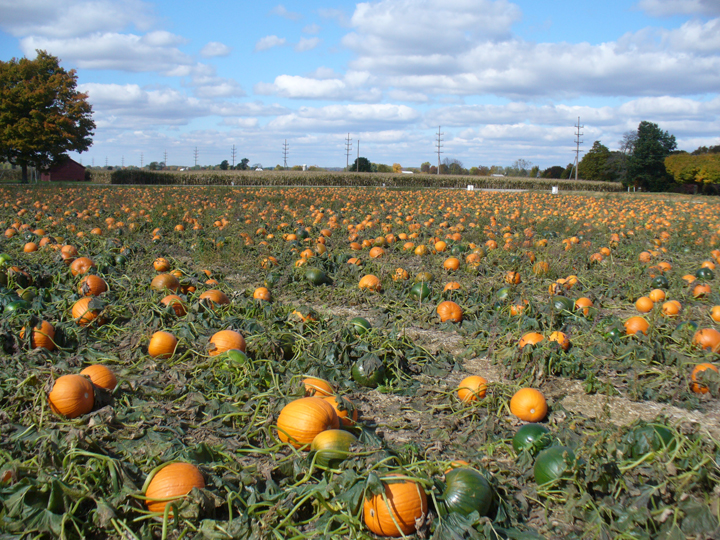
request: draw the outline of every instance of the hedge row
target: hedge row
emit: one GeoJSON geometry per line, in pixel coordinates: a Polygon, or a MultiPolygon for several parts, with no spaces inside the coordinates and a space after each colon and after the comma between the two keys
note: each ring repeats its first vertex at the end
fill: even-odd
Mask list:
{"type": "Polygon", "coordinates": [[[559,190],[568,191],[622,191],[623,187],[621,183],[527,178],[523,177],[498,177],[381,173],[283,171],[207,171],[161,172],[132,169],[112,171],[110,183],[128,185],[145,184],[158,185],[224,185],[247,186],[341,186],[411,188],[466,188],[469,183],[477,189],[509,189],[550,190],[552,186],[558,186],[559,190]]]}

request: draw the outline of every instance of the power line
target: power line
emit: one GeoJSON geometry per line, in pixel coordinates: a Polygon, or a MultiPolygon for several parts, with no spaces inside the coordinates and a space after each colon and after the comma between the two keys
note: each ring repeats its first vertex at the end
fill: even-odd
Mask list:
{"type": "Polygon", "coordinates": [[[442,138],[443,132],[442,134],[440,130],[441,126],[439,126],[438,129],[436,146],[437,146],[438,161],[437,174],[439,175],[440,173],[441,157],[440,157],[442,153],[441,148],[444,146],[441,144],[443,140],[442,138]]]}
{"type": "Polygon", "coordinates": [[[580,125],[580,117],[578,117],[578,123],[574,127],[578,129],[575,133],[576,150],[575,169],[575,179],[577,182],[578,178],[580,144],[583,142],[579,137],[584,134],[579,130],[585,126],[580,125]]]}
{"type": "Polygon", "coordinates": [[[349,167],[349,156],[351,152],[352,148],[352,141],[350,137],[350,136],[349,132],[347,138],[345,142],[346,146],[346,171],[349,167]]]}

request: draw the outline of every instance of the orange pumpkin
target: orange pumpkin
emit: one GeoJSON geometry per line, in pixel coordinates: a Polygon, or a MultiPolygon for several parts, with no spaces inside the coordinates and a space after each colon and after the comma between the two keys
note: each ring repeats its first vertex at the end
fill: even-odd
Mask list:
{"type": "Polygon", "coordinates": [[[695,332],[693,339],[693,344],[704,350],[708,350],[716,353],[720,352],[720,332],[712,328],[704,328],[695,332]]]}
{"type": "Polygon", "coordinates": [[[547,404],[545,398],[541,392],[532,388],[524,388],[517,391],[510,400],[510,412],[520,419],[529,422],[537,422],[543,420],[547,414],[547,404]]]}
{"type": "Polygon", "coordinates": [[[112,370],[101,364],[95,364],[87,367],[80,372],[80,374],[88,377],[94,385],[111,391],[117,386],[117,379],[112,370]]]}
{"type": "Polygon", "coordinates": [[[177,291],[180,286],[179,281],[177,277],[171,274],[167,273],[159,274],[153,278],[150,285],[151,289],[159,291],[163,291],[167,289],[173,291],[177,291]]]}
{"type": "Polygon", "coordinates": [[[384,493],[374,495],[364,501],[363,510],[364,521],[369,530],[380,536],[397,537],[412,534],[416,531],[416,522],[423,519],[427,514],[428,507],[426,494],[421,484],[412,480],[395,479],[389,478],[383,481],[384,493]]]}
{"type": "Polygon", "coordinates": [[[350,400],[346,398],[333,395],[321,397],[330,404],[334,408],[342,426],[349,427],[354,426],[358,419],[358,410],[350,400]]]}
{"type": "Polygon", "coordinates": [[[160,302],[165,306],[171,306],[177,316],[182,316],[186,315],[187,311],[186,305],[180,297],[176,295],[166,295],[160,302]]]}
{"type": "Polygon", "coordinates": [[[48,399],[51,409],[56,413],[71,419],[87,413],[92,410],[94,403],[94,393],[91,381],[80,375],[70,374],[59,377],[55,382],[52,389],[48,395],[48,399]]]}
{"type": "Polygon", "coordinates": [[[569,350],[570,345],[570,341],[568,336],[562,332],[555,331],[550,334],[547,340],[555,342],[565,351],[569,350]]]}
{"type": "Polygon", "coordinates": [[[253,298],[257,300],[267,301],[271,301],[271,294],[269,290],[265,287],[258,287],[253,293],[253,298]]]}
{"type": "Polygon", "coordinates": [[[624,324],[626,331],[626,335],[634,335],[638,333],[647,334],[649,328],[649,324],[647,320],[643,318],[638,316],[634,316],[629,318],[624,324]]]}
{"type": "Polygon", "coordinates": [[[530,332],[523,335],[518,344],[518,348],[522,349],[527,345],[535,345],[540,342],[544,340],[544,336],[542,334],[535,332],[530,332]]]}
{"type": "MultiPolygon", "coordinates": [[[[32,329],[30,345],[32,349],[44,348],[50,351],[55,350],[56,346],[54,342],[55,331],[53,325],[46,321],[42,320],[32,329]]],[[[25,339],[25,327],[23,327],[20,332],[20,339],[25,339]]]]}
{"type": "Polygon", "coordinates": [[[319,397],[330,396],[334,394],[334,390],[328,381],[318,378],[311,377],[303,379],[302,383],[304,386],[305,392],[305,396],[315,396],[319,397]]]}
{"type": "Polygon", "coordinates": [[[72,307],[72,316],[76,323],[81,326],[85,326],[97,319],[97,323],[101,325],[105,322],[100,317],[98,320],[99,310],[95,309],[90,309],[90,304],[94,297],[87,296],[78,300],[72,307]]]}
{"type": "Polygon", "coordinates": [[[379,292],[382,288],[380,280],[376,276],[372,275],[367,275],[362,277],[359,283],[359,289],[365,289],[374,291],[379,292]]]}
{"type": "Polygon", "coordinates": [[[212,306],[217,305],[226,305],[230,303],[229,298],[223,292],[216,289],[211,289],[204,292],[199,296],[200,300],[205,300],[210,302],[212,306]]]}
{"type": "Polygon", "coordinates": [[[277,422],[278,435],[281,441],[291,443],[296,449],[311,442],[317,434],[328,429],[338,429],[340,424],[339,419],[332,405],[320,397],[305,397],[290,402],[281,410],[277,422]]]}
{"type": "Polygon", "coordinates": [[[79,257],[73,261],[70,265],[70,269],[73,276],[81,275],[87,273],[90,269],[95,266],[94,262],[90,258],[86,257],[79,257]]]}
{"type": "Polygon", "coordinates": [[[462,321],[463,313],[461,308],[457,303],[447,300],[449,301],[444,301],[439,304],[436,309],[437,313],[440,318],[441,322],[451,321],[452,322],[458,322],[462,321]]]}
{"type": "Polygon", "coordinates": [[[460,383],[457,392],[458,398],[463,402],[468,402],[483,398],[486,396],[487,384],[488,381],[484,378],[476,375],[472,375],[463,379],[460,383]]]}
{"type": "Polygon", "coordinates": [[[223,330],[216,333],[210,338],[209,345],[209,356],[215,356],[229,350],[236,349],[245,352],[246,350],[246,343],[243,337],[240,333],[233,330],[223,330]]]}
{"type": "Polygon", "coordinates": [[[704,394],[709,392],[708,386],[704,384],[697,381],[697,375],[709,369],[718,373],[718,368],[714,365],[710,363],[702,363],[695,366],[691,373],[691,391],[695,393],[704,394]]]}
{"type": "Polygon", "coordinates": [[[147,498],[146,504],[151,512],[164,512],[166,506],[170,501],[161,499],[178,499],[188,494],[193,488],[204,489],[205,485],[204,479],[197,467],[189,463],[178,462],[166,465],[156,472],[147,487],[145,494],[147,498]]]}
{"type": "Polygon", "coordinates": [[[169,271],[171,266],[168,260],[162,257],[159,257],[161,258],[157,258],[153,263],[153,266],[156,271],[161,272],[165,272],[169,271]]]}
{"type": "Polygon", "coordinates": [[[80,282],[78,286],[78,293],[84,296],[97,296],[107,291],[107,283],[97,275],[89,274],[84,277],[80,282]]]}
{"type": "Polygon", "coordinates": [[[178,342],[176,337],[172,334],[166,331],[156,331],[151,337],[148,347],[148,354],[154,358],[164,359],[169,358],[174,354],[178,342]]]}

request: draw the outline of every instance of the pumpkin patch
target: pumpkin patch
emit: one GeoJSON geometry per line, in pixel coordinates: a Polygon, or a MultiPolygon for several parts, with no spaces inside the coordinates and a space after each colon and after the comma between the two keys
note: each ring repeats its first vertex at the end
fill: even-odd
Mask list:
{"type": "Polygon", "coordinates": [[[720,262],[720,204],[711,197],[612,194],[360,188],[205,186],[4,186],[0,186],[0,230],[5,231],[0,256],[0,414],[0,529],[9,536],[88,538],[367,538],[409,536],[438,539],[480,537],[496,530],[499,538],[581,537],[716,537],[720,532],[713,494],[720,491],[720,476],[713,456],[720,454],[720,426],[715,413],[720,395],[720,303],[715,266],[720,262]]]}

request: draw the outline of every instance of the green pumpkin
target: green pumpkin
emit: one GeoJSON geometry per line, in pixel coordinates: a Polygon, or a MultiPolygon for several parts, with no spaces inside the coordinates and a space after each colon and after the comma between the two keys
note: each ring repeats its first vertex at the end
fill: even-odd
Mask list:
{"type": "Polygon", "coordinates": [[[706,280],[711,280],[714,278],[714,274],[712,270],[708,268],[703,267],[703,268],[698,269],[695,274],[696,278],[706,280]]]}
{"type": "Polygon", "coordinates": [[[9,255],[5,253],[0,253],[0,268],[11,265],[12,261],[12,257],[9,255]]]}
{"type": "Polygon", "coordinates": [[[486,478],[476,470],[464,467],[451,470],[445,476],[446,487],[442,495],[442,501],[448,512],[467,516],[476,510],[481,517],[487,515],[492,505],[494,494],[494,490],[486,478]]]}
{"type": "Polygon", "coordinates": [[[126,264],[127,264],[127,257],[124,255],[116,255],[114,259],[116,267],[117,266],[122,267],[126,264]]]}
{"type": "Polygon", "coordinates": [[[612,327],[606,334],[607,339],[611,340],[612,341],[618,341],[625,335],[625,331],[622,329],[616,326],[617,327],[612,327]]]}
{"type": "Polygon", "coordinates": [[[324,271],[317,268],[310,268],[305,272],[305,277],[308,281],[314,285],[318,286],[324,284],[328,282],[328,278],[324,271]]]}
{"type": "Polygon", "coordinates": [[[574,301],[568,297],[560,296],[554,296],[552,300],[553,307],[556,311],[561,312],[565,311],[572,312],[574,311],[574,301]]]}
{"type": "Polygon", "coordinates": [[[305,228],[299,228],[296,233],[297,237],[304,240],[304,239],[309,238],[310,234],[308,230],[305,228]]]}
{"type": "Polygon", "coordinates": [[[31,304],[25,300],[20,299],[10,302],[6,304],[4,309],[4,313],[8,314],[17,313],[25,311],[31,307],[31,304]]]}
{"type": "Polygon", "coordinates": [[[418,283],[422,282],[429,283],[433,282],[434,278],[434,277],[431,272],[423,271],[417,274],[414,279],[414,283],[418,283]]]}
{"type": "Polygon", "coordinates": [[[270,272],[265,276],[264,284],[266,288],[271,289],[277,285],[282,277],[282,274],[279,272],[270,272]]]}
{"type": "Polygon", "coordinates": [[[382,361],[375,355],[371,354],[366,354],[355,362],[351,369],[351,373],[353,380],[361,386],[375,388],[383,381],[386,375],[386,368],[382,361]]]}
{"type": "Polygon", "coordinates": [[[416,300],[423,300],[431,295],[431,290],[426,282],[418,282],[413,285],[410,290],[409,295],[416,300]]]}
{"type": "Polygon", "coordinates": [[[347,458],[351,445],[357,442],[357,438],[351,432],[340,429],[333,429],[324,431],[316,435],[311,444],[311,451],[316,452],[315,462],[324,467],[336,467],[347,458]]]}
{"type": "Polygon", "coordinates": [[[570,448],[563,446],[552,446],[541,451],[536,458],[534,466],[534,472],[536,483],[540,485],[546,484],[562,478],[572,469],[575,460],[575,456],[573,452],[570,448]]]}
{"type": "Polygon", "coordinates": [[[666,277],[662,275],[661,275],[654,277],[650,285],[654,288],[661,289],[665,289],[669,288],[669,283],[666,277]]]}
{"type": "Polygon", "coordinates": [[[519,428],[512,440],[512,445],[516,452],[520,452],[526,450],[534,454],[550,445],[552,441],[549,430],[543,425],[535,423],[528,423],[519,428]]]}
{"type": "Polygon", "coordinates": [[[511,287],[507,286],[503,287],[496,292],[496,296],[498,300],[504,301],[507,300],[509,296],[512,291],[511,287]]]}
{"type": "Polygon", "coordinates": [[[350,326],[351,326],[356,334],[360,335],[364,334],[372,329],[371,324],[365,318],[361,317],[355,317],[349,321],[350,326]]]}

